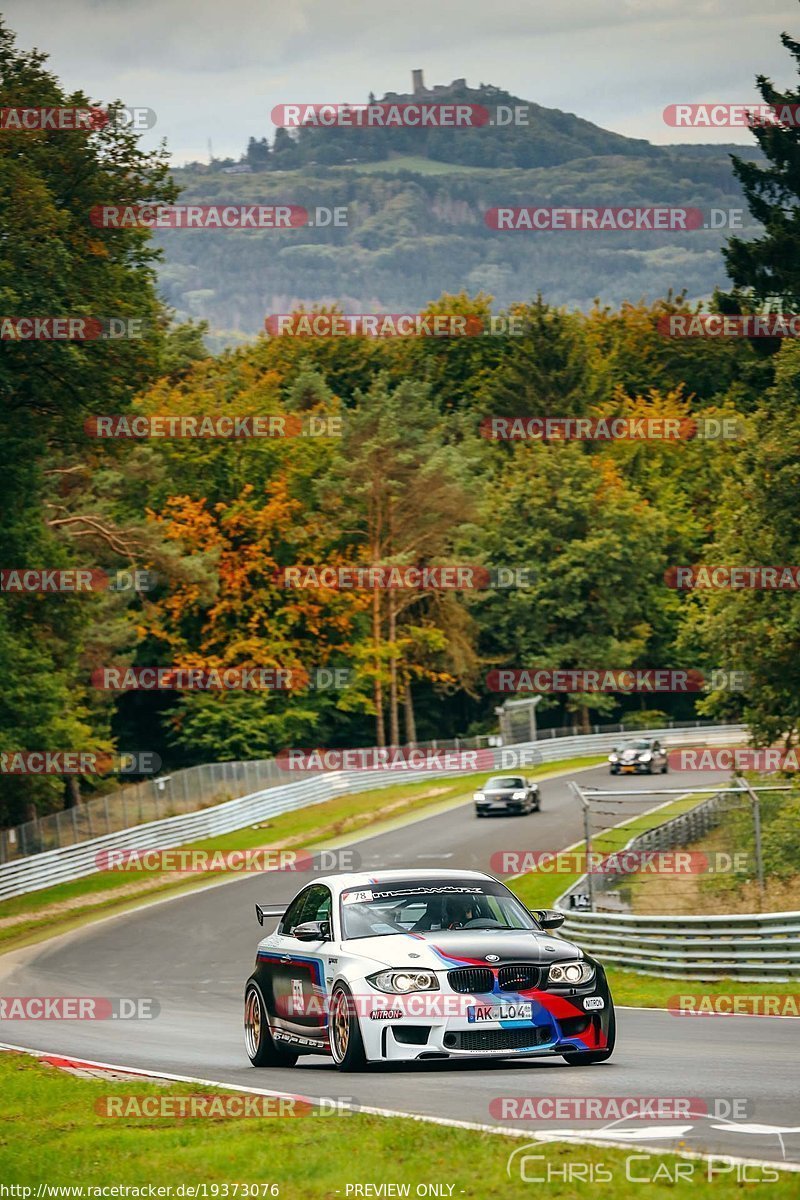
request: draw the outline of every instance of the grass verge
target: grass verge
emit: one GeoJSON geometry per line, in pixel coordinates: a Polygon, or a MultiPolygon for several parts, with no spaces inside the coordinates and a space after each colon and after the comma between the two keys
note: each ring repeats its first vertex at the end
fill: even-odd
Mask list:
{"type": "Polygon", "coordinates": [[[720,979],[709,982],[651,976],[607,966],[606,970],[615,1005],[648,1008],[667,1008],[676,996],[723,995],[768,997],[787,994],[800,995],[800,979],[781,983],[769,980],[759,981],[748,981],[720,979]]]}
{"type": "MultiPolygon", "coordinates": [[[[321,847],[326,843],[430,808],[468,798],[493,772],[410,783],[343,796],[265,820],[252,826],[181,848],[211,853],[238,850],[321,847]]],[[[84,878],[0,902],[0,954],[76,927],[102,916],[130,909],[157,897],[200,888],[225,877],[230,872],[197,873],[105,870],[84,878]]],[[[604,760],[601,755],[536,766],[527,770],[529,777],[543,777],[589,766],[604,760]]]]}
{"type": "Polygon", "coordinates": [[[476,165],[456,164],[430,159],[416,155],[400,155],[376,161],[355,163],[331,168],[335,172],[349,172],[359,174],[393,173],[403,171],[426,175],[457,175],[461,174],[480,175],[497,169],[476,165]]]}
{"type": "MultiPolygon", "coordinates": [[[[706,982],[676,978],[671,979],[610,967],[606,968],[615,1004],[636,1007],[666,1008],[672,998],[679,994],[708,993],[712,994],[768,996],[779,993],[800,992],[800,980],[781,983],[769,980],[759,981],[738,981],[723,979],[706,982]]],[[[698,796],[688,796],[631,819],[622,826],[599,833],[591,839],[593,852],[606,854],[621,850],[633,837],[690,809],[698,803],[698,796]]],[[[560,895],[579,880],[580,873],[549,873],[534,871],[509,881],[509,885],[530,909],[551,907],[560,895]]]]}
{"type": "MultiPolygon", "coordinates": [[[[191,848],[215,851],[250,849],[263,846],[300,848],[323,843],[469,794],[488,778],[486,773],[432,784],[427,781],[345,796],[274,818],[270,821],[202,842],[193,843],[191,848]]],[[[107,871],[0,903],[0,954],[79,926],[105,915],[134,908],[153,898],[205,886],[225,873],[189,877],[178,873],[147,874],[141,879],[127,872],[107,871]]],[[[714,993],[764,995],[777,990],[800,992],[800,981],[783,984],[720,980],[704,985],[694,981],[662,978],[610,967],[608,975],[615,1001],[621,1005],[662,1008],[678,993],[714,989],[714,993]]],[[[693,806],[698,800],[689,797],[632,820],[622,828],[604,832],[593,839],[593,850],[604,853],[620,849],[635,835],[693,806]]],[[[547,907],[580,876],[534,872],[510,881],[510,886],[530,908],[547,907]]],[[[528,774],[539,777],[592,765],[603,758],[591,757],[531,768],[528,774]]]]}
{"type": "MultiPolygon", "coordinates": [[[[603,831],[592,837],[592,853],[607,854],[623,849],[632,838],[696,806],[698,802],[697,796],[678,797],[674,802],[660,805],[655,809],[625,821],[624,825],[603,831]]],[[[559,896],[575,884],[584,872],[558,872],[541,870],[527,873],[508,881],[511,888],[529,908],[543,908],[552,906],[559,896]]],[[[584,847],[582,842],[576,845],[575,855],[579,855],[584,847]]]]}
{"type": "MultiPolygon", "coordinates": [[[[748,876],[755,873],[752,845],[740,847],[731,835],[730,822],[724,822],[705,836],[680,849],[700,856],[707,855],[713,867],[708,873],[699,870],[667,876],[645,871],[628,874],[619,889],[636,915],[727,915],[760,912],[788,912],[800,910],[800,862],[795,859],[795,875],[765,874],[765,889],[762,897],[757,879],[748,876]],[[737,861],[745,865],[743,870],[736,870],[737,861]]],[[[774,844],[774,837],[768,835],[770,844],[774,844]]]]}
{"type": "MultiPolygon", "coordinates": [[[[506,1171],[508,1156],[526,1142],[493,1134],[360,1114],[289,1118],[105,1117],[96,1111],[107,1096],[167,1098],[199,1094],[197,1085],[77,1078],[24,1055],[0,1052],[0,1150],[3,1184],[31,1188],[34,1196],[39,1185],[98,1187],[113,1185],[147,1189],[148,1185],[176,1188],[209,1184],[208,1197],[269,1196],[272,1183],[282,1200],[322,1200],[356,1194],[347,1185],[405,1184],[413,1197],[418,1185],[440,1185],[439,1196],[504,1199],[525,1192],[518,1168],[509,1176],[506,1171]]],[[[637,1146],[628,1151],[550,1142],[527,1151],[542,1157],[528,1166],[528,1172],[548,1180],[547,1195],[556,1199],[584,1194],[581,1178],[613,1183],[613,1196],[631,1200],[642,1185],[627,1177],[651,1180],[648,1195],[656,1200],[684,1191],[694,1197],[734,1197],[755,1185],[738,1185],[730,1169],[708,1180],[710,1163],[662,1154],[647,1155],[637,1146]],[[687,1174],[678,1186],[673,1182],[678,1165],[687,1174]],[[577,1171],[577,1183],[568,1178],[577,1171]]],[[[774,1172],[769,1197],[796,1197],[797,1177],[774,1172]]],[[[231,1095],[211,1089],[202,1089],[204,1097],[231,1095]]],[[[346,1090],[357,1091],[357,1076],[346,1090]]]]}

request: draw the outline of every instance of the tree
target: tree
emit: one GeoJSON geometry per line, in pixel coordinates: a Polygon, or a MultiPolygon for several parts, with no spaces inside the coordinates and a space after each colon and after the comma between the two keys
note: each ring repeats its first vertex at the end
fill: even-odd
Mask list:
{"type": "Polygon", "coordinates": [[[278,127],[275,134],[271,159],[273,167],[281,166],[284,170],[292,165],[291,160],[297,157],[297,143],[290,133],[282,127],[278,127]]]}
{"type": "MultiPolygon", "coordinates": [[[[353,666],[356,647],[368,634],[364,594],[283,588],[275,574],[290,564],[345,561],[339,526],[322,509],[317,493],[334,451],[335,438],[253,438],[237,440],[176,438],[137,447],[135,478],[147,478],[146,490],[138,494],[139,509],[150,512],[150,537],[175,549],[178,562],[162,567],[172,584],[149,598],[141,617],[139,642],[130,648],[137,664],[163,663],[205,669],[235,667],[278,667],[302,674],[317,668],[353,666]]],[[[341,745],[364,738],[367,683],[356,673],[344,690],[327,692],[294,687],[287,692],[126,696],[121,706],[125,719],[158,729],[158,751],[184,762],[208,761],[214,738],[221,756],[269,755],[303,737],[341,745]]],[[[237,353],[199,362],[175,380],[161,380],[137,399],[137,412],[245,417],[301,412],[304,420],[340,416],[340,402],[319,372],[301,369],[291,381],[269,365],[269,345],[263,343],[237,353]]]]}
{"type": "Polygon", "coordinates": [[[159,369],[159,373],[173,380],[184,374],[193,363],[198,363],[209,356],[202,339],[208,331],[208,324],[203,321],[195,322],[191,321],[167,328],[159,369]]]}
{"type": "Polygon", "coordinates": [[[251,136],[248,143],[246,154],[246,161],[250,166],[254,172],[267,170],[269,166],[270,153],[267,139],[263,137],[258,141],[251,136]]]}
{"type": "MultiPolygon", "coordinates": [[[[580,444],[519,444],[497,472],[503,476],[487,484],[480,545],[485,559],[493,565],[527,566],[534,574],[530,586],[478,596],[473,604],[482,632],[480,645],[485,663],[514,668],[623,668],[643,663],[653,625],[653,612],[665,590],[660,580],[665,562],[661,546],[666,524],[659,512],[628,483],[607,453],[588,454],[580,444]]],[[[588,729],[590,708],[606,714],[614,706],[613,697],[604,693],[577,693],[567,697],[567,708],[579,711],[584,728],[588,729]]]]}
{"type": "Polygon", "coordinates": [[[590,402],[604,397],[605,379],[601,362],[592,363],[590,355],[591,346],[584,334],[582,317],[552,307],[539,296],[533,304],[512,306],[511,314],[522,321],[523,335],[505,338],[505,354],[497,371],[493,373],[485,389],[484,409],[488,414],[569,416],[582,414],[590,402]]]}
{"type": "MultiPolygon", "coordinates": [[[[0,272],[0,311],[7,315],[135,318],[142,322],[143,337],[83,341],[1,341],[0,348],[0,561],[5,566],[107,566],[93,558],[85,520],[62,510],[79,466],[76,460],[89,446],[83,427],[86,416],[126,409],[135,390],[156,374],[167,316],[156,294],[153,265],[157,256],[146,229],[95,229],[88,216],[95,205],[174,200],[176,193],[163,152],[142,153],[135,134],[112,121],[93,131],[6,132],[0,139],[0,238],[4,247],[0,272]]],[[[108,615],[105,598],[81,596],[10,596],[0,612],[0,694],[4,697],[7,746],[17,749],[105,749],[108,745],[108,707],[95,707],[83,670],[92,625],[104,626],[108,615]],[[22,688],[19,671],[32,673],[22,688]]],[[[0,23],[0,107],[43,106],[88,108],[89,100],[82,92],[66,93],[38,51],[19,51],[11,32],[0,23]]],[[[0,814],[9,821],[58,803],[61,781],[0,777],[0,814]]]]}
{"type": "MultiPolygon", "coordinates": [[[[800,101],[800,89],[779,91],[765,75],[758,75],[756,82],[763,101],[780,109],[787,105],[793,115],[789,120],[775,124],[754,125],[753,133],[767,160],[767,166],[732,156],[733,170],[742,185],[751,215],[764,226],[764,236],[752,240],[731,238],[723,252],[729,274],[736,288],[751,289],[755,297],[789,312],[797,312],[800,304],[800,126],[796,118],[800,101]]],[[[780,40],[800,68],[800,44],[784,32],[780,40]]]]}
{"type": "MultiPolygon", "coordinates": [[[[630,394],[643,394],[655,389],[665,393],[680,386],[685,396],[693,398],[695,412],[735,391],[739,407],[754,407],[763,390],[773,382],[771,368],[754,354],[753,343],[744,339],[671,338],[659,330],[659,321],[672,315],[699,311],[699,306],[689,306],[684,295],[670,293],[651,304],[623,303],[619,308],[595,303],[585,319],[584,335],[588,342],[590,370],[604,379],[608,396],[616,385],[630,394]]],[[[712,311],[721,311],[721,297],[715,296],[710,306],[712,311]]]]}
{"type": "MultiPolygon", "coordinates": [[[[392,389],[385,376],[377,376],[369,391],[359,395],[348,418],[337,464],[333,467],[328,499],[358,561],[376,565],[442,564],[452,555],[458,526],[469,518],[469,505],[462,481],[463,459],[443,438],[443,421],[435,401],[424,387],[407,381],[392,389]]],[[[399,743],[399,703],[402,690],[407,712],[411,712],[410,681],[415,674],[444,679],[448,673],[422,667],[413,650],[457,650],[460,607],[453,597],[390,589],[385,594],[376,585],[371,596],[371,647],[377,745],[386,744],[384,705],[388,701],[390,743],[399,743]],[[422,610],[426,620],[411,620],[411,610],[422,610]],[[403,633],[404,618],[414,627],[403,633]],[[440,629],[445,637],[437,637],[433,630],[440,629]]],[[[406,727],[415,725],[411,714],[406,727]]]]}
{"type": "MultiPolygon", "coordinates": [[[[787,748],[800,743],[800,618],[793,591],[747,590],[697,591],[688,597],[683,643],[711,668],[745,672],[746,686],[742,696],[720,687],[703,702],[704,710],[717,716],[740,715],[748,723],[754,744],[767,747],[782,739],[787,748]]],[[[748,429],[723,486],[717,515],[716,536],[702,556],[702,562],[749,566],[797,564],[800,560],[800,515],[796,501],[800,484],[800,418],[796,401],[800,382],[800,346],[788,342],[776,357],[776,384],[765,394],[760,410],[749,419],[748,429]]]]}

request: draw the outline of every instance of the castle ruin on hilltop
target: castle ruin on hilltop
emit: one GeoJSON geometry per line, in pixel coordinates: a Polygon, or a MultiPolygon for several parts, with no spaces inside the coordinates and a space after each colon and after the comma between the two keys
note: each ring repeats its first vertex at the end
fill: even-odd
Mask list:
{"type": "Polygon", "coordinates": [[[385,93],[384,100],[395,102],[416,98],[438,99],[460,93],[467,89],[467,83],[466,78],[454,79],[450,85],[436,85],[432,88],[425,88],[422,69],[413,69],[412,74],[412,91],[408,94],[389,92],[385,93]]]}

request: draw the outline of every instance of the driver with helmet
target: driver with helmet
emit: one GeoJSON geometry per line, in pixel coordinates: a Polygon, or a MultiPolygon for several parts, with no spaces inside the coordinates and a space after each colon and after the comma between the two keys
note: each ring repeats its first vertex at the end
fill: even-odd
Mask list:
{"type": "Polygon", "coordinates": [[[470,897],[458,896],[448,898],[446,902],[446,909],[443,927],[447,929],[457,929],[462,928],[469,922],[476,919],[479,915],[476,909],[474,899],[470,897]]]}

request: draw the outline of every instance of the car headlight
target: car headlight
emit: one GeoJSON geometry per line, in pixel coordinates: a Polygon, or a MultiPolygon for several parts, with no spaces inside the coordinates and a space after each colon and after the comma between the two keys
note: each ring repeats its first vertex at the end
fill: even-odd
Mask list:
{"type": "Polygon", "coordinates": [[[474,801],[484,801],[485,797],[483,792],[475,792],[473,797],[474,801]]]}
{"type": "Polygon", "coordinates": [[[548,978],[548,983],[553,983],[565,985],[574,985],[588,982],[594,978],[595,972],[593,967],[583,960],[552,965],[549,969],[548,978]]]}
{"type": "Polygon", "coordinates": [[[379,991],[394,994],[407,994],[414,991],[435,990],[439,989],[438,979],[433,972],[395,969],[381,972],[367,977],[367,981],[379,991]]]}
{"type": "Polygon", "coordinates": [[[611,753],[608,757],[608,761],[613,762],[617,762],[618,760],[618,755],[615,753],[611,753]]]}
{"type": "Polygon", "coordinates": [[[512,800],[523,800],[526,796],[526,792],[523,790],[519,790],[512,793],[512,800]]]}
{"type": "Polygon", "coordinates": [[[639,754],[639,761],[646,762],[652,760],[652,755],[650,751],[644,752],[639,754]]]}

